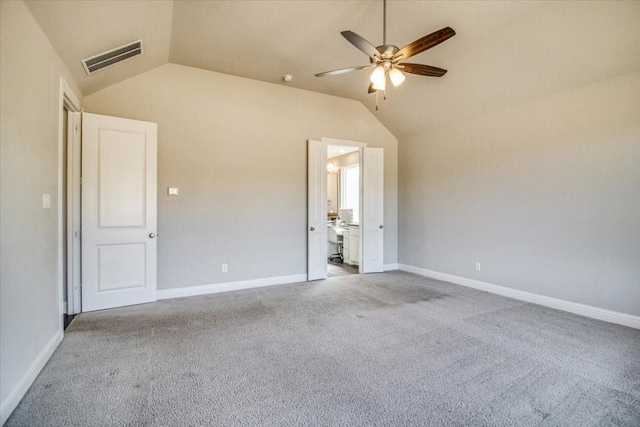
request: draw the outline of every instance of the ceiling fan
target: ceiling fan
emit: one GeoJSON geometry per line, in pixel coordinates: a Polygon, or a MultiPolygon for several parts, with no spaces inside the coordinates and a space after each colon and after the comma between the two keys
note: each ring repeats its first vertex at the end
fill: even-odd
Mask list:
{"type": "Polygon", "coordinates": [[[353,31],[342,31],[341,34],[354,46],[369,56],[370,65],[351,67],[315,74],[316,77],[321,77],[341,74],[370,68],[374,68],[370,78],[368,93],[383,91],[386,95],[386,81],[388,76],[394,86],[400,85],[405,79],[403,72],[424,76],[441,77],[445,74],[447,70],[427,65],[401,62],[409,58],[435,46],[445,41],[456,34],[452,28],[446,27],[423,37],[405,46],[401,49],[386,42],[386,0],[383,2],[383,42],[381,46],[375,47],[365,39],[353,31]]]}

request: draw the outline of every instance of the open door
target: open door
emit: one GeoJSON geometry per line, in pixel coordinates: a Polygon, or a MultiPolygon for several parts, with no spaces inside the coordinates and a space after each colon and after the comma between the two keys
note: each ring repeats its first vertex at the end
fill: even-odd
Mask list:
{"type": "Polygon", "coordinates": [[[83,113],[82,186],[82,311],[89,311],[156,301],[157,297],[157,172],[157,124],[94,114],[83,113]]]}
{"type": "Polygon", "coordinates": [[[308,140],[308,147],[308,268],[308,281],[327,278],[327,167],[327,142],[308,140]]]}
{"type": "Polygon", "coordinates": [[[369,148],[365,147],[363,155],[362,180],[363,184],[361,234],[362,244],[361,257],[361,273],[384,272],[384,230],[383,215],[384,205],[383,198],[384,186],[383,171],[384,167],[383,148],[369,148]]]}

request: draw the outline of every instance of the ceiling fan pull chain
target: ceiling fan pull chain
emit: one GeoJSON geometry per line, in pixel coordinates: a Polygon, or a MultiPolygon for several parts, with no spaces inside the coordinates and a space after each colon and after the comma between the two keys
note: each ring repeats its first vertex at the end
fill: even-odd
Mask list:
{"type": "Polygon", "coordinates": [[[379,110],[378,104],[379,98],[378,100],[378,95],[379,91],[376,90],[376,111],[379,110]]]}

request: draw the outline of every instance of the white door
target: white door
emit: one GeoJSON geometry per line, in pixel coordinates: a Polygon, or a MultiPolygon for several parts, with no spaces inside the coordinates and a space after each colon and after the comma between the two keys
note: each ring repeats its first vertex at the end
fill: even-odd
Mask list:
{"type": "Polygon", "coordinates": [[[383,272],[384,267],[383,252],[384,234],[383,211],[384,207],[383,198],[384,185],[383,174],[383,148],[369,148],[365,147],[363,157],[363,181],[362,212],[363,220],[360,227],[362,243],[361,260],[361,273],[383,272]]]}
{"type": "Polygon", "coordinates": [[[157,236],[157,124],[94,114],[83,113],[82,186],[82,311],[88,311],[157,301],[157,236]]]}
{"type": "Polygon", "coordinates": [[[327,199],[327,144],[324,142],[309,140],[308,145],[308,264],[308,280],[327,279],[327,274],[327,199]]]}

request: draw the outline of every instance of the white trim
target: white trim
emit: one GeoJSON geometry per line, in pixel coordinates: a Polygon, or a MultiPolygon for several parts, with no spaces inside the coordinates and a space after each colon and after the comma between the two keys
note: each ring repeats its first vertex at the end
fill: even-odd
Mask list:
{"type": "Polygon", "coordinates": [[[366,147],[367,147],[367,143],[352,141],[332,138],[324,137],[322,137],[320,141],[329,145],[335,145],[356,146],[361,148],[366,147]]]}
{"type": "Polygon", "coordinates": [[[62,96],[71,106],[74,112],[80,112],[82,107],[79,99],[70,87],[63,78],[60,78],[60,92],[62,96]]]}
{"type": "Polygon", "coordinates": [[[295,274],[297,275],[281,276],[233,282],[226,282],[213,284],[165,289],[158,289],[157,294],[158,300],[185,297],[226,292],[245,289],[255,288],[278,285],[302,282],[307,282],[307,274],[295,274]]]}
{"type": "Polygon", "coordinates": [[[62,330],[58,330],[53,337],[34,361],[24,376],[15,387],[2,402],[0,406],[0,425],[3,425],[17,406],[47,362],[63,338],[63,334],[62,330]]]}
{"type": "Polygon", "coordinates": [[[397,263],[391,263],[389,264],[384,264],[383,269],[385,271],[389,271],[398,270],[399,266],[399,264],[397,263]]]}
{"type": "Polygon", "coordinates": [[[68,165],[67,190],[67,274],[69,279],[67,285],[67,294],[72,296],[68,301],[68,314],[76,314],[81,312],[81,183],[81,112],[69,112],[70,124],[69,129],[73,131],[72,138],[67,140],[69,145],[67,151],[68,165]]]}
{"type": "MultiPolygon", "coordinates": [[[[63,332],[64,298],[63,288],[64,284],[63,271],[63,247],[64,249],[63,241],[68,237],[63,234],[63,225],[62,220],[63,206],[66,206],[67,201],[62,199],[63,192],[62,185],[63,182],[62,169],[63,162],[67,159],[63,159],[64,147],[68,142],[63,133],[63,122],[64,116],[63,111],[65,106],[70,113],[80,111],[81,107],[79,99],[63,78],[60,78],[59,93],[58,146],[58,190],[57,201],[58,207],[57,211],[58,221],[57,267],[58,291],[59,319],[59,331],[62,336],[63,332]]],[[[74,165],[66,165],[70,168],[74,165]]]]}
{"type": "Polygon", "coordinates": [[[475,280],[403,264],[398,264],[400,270],[406,271],[419,275],[460,285],[507,297],[552,308],[608,322],[622,325],[638,329],[640,329],[640,316],[633,315],[600,308],[541,295],[475,280]]]}

